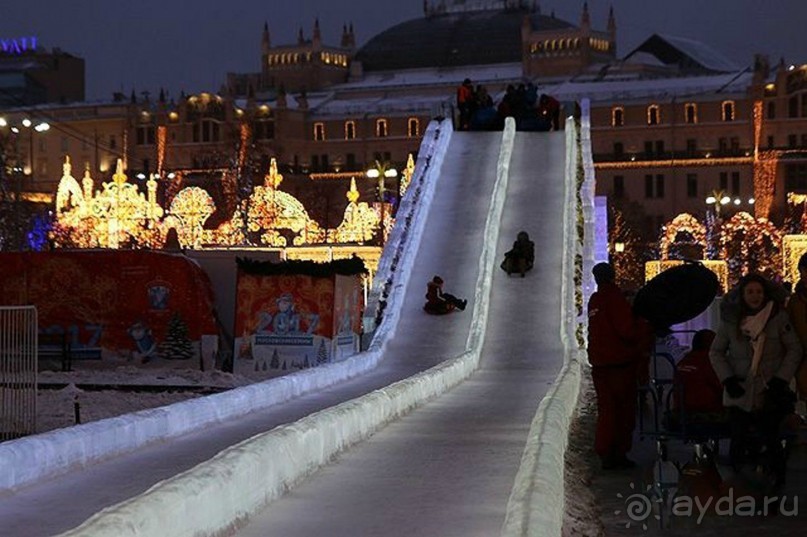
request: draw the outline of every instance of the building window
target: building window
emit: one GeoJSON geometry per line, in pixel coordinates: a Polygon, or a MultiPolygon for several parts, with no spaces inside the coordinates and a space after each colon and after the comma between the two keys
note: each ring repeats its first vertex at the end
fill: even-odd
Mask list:
{"type": "Polygon", "coordinates": [[[656,125],[660,124],[661,120],[660,114],[660,110],[659,106],[654,104],[647,107],[647,125],[656,125]]]}
{"type": "Polygon", "coordinates": [[[771,149],[775,147],[775,140],[774,136],[768,136],[767,139],[767,146],[770,150],[771,149]]]}
{"type": "Polygon", "coordinates": [[[254,125],[254,135],[255,139],[260,140],[269,140],[274,139],[275,129],[274,121],[260,120],[262,121],[256,121],[254,125]]]}
{"type": "Polygon", "coordinates": [[[325,127],[324,123],[318,122],[314,123],[313,130],[314,141],[325,141],[325,127]]]}
{"type": "Polygon", "coordinates": [[[624,198],[624,176],[618,175],[613,177],[613,194],[614,198],[624,198]]]}
{"type": "Polygon", "coordinates": [[[788,146],[790,149],[794,149],[797,147],[798,143],[798,139],[797,135],[793,134],[792,134],[788,136],[788,146]]]}
{"type": "MultiPolygon", "coordinates": [[[[218,122],[207,119],[193,125],[193,142],[214,142],[219,141],[220,131],[220,126],[218,122]]],[[[145,145],[153,145],[153,127],[151,142],[145,145]]],[[[140,143],[140,137],[138,133],[138,143],[140,143]]]]}
{"type": "Polygon", "coordinates": [[[388,121],[385,119],[378,119],[376,122],[376,137],[388,137],[388,121]]]}
{"type": "Polygon", "coordinates": [[[697,198],[698,194],[697,174],[687,174],[686,178],[687,198],[697,198]]]}
{"type": "Polygon", "coordinates": [[[320,163],[321,169],[324,173],[329,171],[329,158],[327,154],[322,154],[320,157],[320,163]]]}
{"type": "Polygon", "coordinates": [[[620,106],[618,107],[612,107],[612,118],[611,122],[613,127],[620,127],[624,125],[624,108],[620,106]]]}
{"type": "Polygon", "coordinates": [[[350,140],[355,139],[356,135],[356,126],[355,121],[346,121],[344,126],[345,132],[345,139],[350,140]]]}
{"type": "Polygon", "coordinates": [[[686,123],[690,124],[694,124],[698,122],[697,113],[697,105],[694,103],[686,103],[685,106],[685,119],[686,123]]]}
{"type": "Polygon", "coordinates": [[[649,199],[653,197],[654,190],[653,185],[653,175],[647,174],[645,177],[645,198],[649,199]]]}
{"type": "Polygon", "coordinates": [[[722,106],[722,120],[727,122],[730,121],[734,121],[735,117],[735,101],[723,101],[722,106]]]}
{"type": "Polygon", "coordinates": [[[726,153],[728,149],[728,142],[727,138],[723,137],[721,137],[718,141],[718,150],[721,155],[726,153]]]}
{"type": "Polygon", "coordinates": [[[420,134],[420,128],[419,119],[415,118],[409,118],[407,124],[408,127],[407,130],[408,137],[418,137],[420,134]]]}
{"type": "Polygon", "coordinates": [[[624,156],[624,148],[623,143],[619,142],[615,142],[613,145],[613,149],[614,157],[616,158],[620,158],[624,156]]]}
{"type": "Polygon", "coordinates": [[[697,140],[695,139],[687,139],[686,142],[686,151],[688,156],[693,157],[697,152],[697,140]]]}
{"type": "Polygon", "coordinates": [[[767,118],[770,119],[775,119],[776,113],[776,109],[775,102],[769,102],[767,106],[767,118]]]}
{"type": "Polygon", "coordinates": [[[656,181],[655,188],[656,186],[655,197],[658,198],[664,198],[664,188],[665,178],[663,174],[656,175],[656,181]]]}
{"type": "Polygon", "coordinates": [[[807,148],[807,134],[802,134],[801,137],[801,147],[803,148],[807,148]]]}
{"type": "Polygon", "coordinates": [[[728,188],[728,173],[726,172],[720,172],[719,177],[720,190],[726,191],[728,188]]]}
{"type": "Polygon", "coordinates": [[[655,151],[657,156],[662,156],[665,152],[664,141],[662,140],[657,140],[655,143],[655,151]]]}
{"type": "Polygon", "coordinates": [[[794,118],[798,117],[798,97],[794,96],[789,99],[788,105],[788,118],[794,118]]]}
{"type": "Polygon", "coordinates": [[[807,192],[807,164],[787,164],[785,167],[785,186],[787,191],[802,193],[807,192]]]}
{"type": "Polygon", "coordinates": [[[651,141],[645,141],[644,144],[644,151],[646,156],[649,157],[653,156],[653,142],[651,141]]]}
{"type": "MultiPolygon", "coordinates": [[[[141,126],[137,128],[136,137],[136,141],[137,145],[154,145],[155,141],[155,131],[154,126],[150,125],[146,126],[141,126]]],[[[112,143],[110,140],[110,147],[112,143]]]]}
{"type": "Polygon", "coordinates": [[[312,155],[311,158],[311,171],[314,172],[318,172],[320,164],[319,163],[319,156],[317,155],[312,155]]]}
{"type": "Polygon", "coordinates": [[[348,171],[353,171],[357,169],[356,162],[356,158],[354,153],[347,153],[346,158],[346,167],[348,171]]]}
{"type": "Polygon", "coordinates": [[[740,172],[732,172],[731,177],[731,195],[740,195],[740,172]]]}
{"type": "Polygon", "coordinates": [[[731,137],[730,140],[730,146],[731,152],[734,156],[735,155],[739,154],[740,150],[739,143],[739,138],[737,137],[731,137]]]}

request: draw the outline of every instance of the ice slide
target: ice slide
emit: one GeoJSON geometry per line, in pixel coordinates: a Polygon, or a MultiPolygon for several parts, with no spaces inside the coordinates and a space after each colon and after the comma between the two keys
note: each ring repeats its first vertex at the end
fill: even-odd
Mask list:
{"type": "MultiPolygon", "coordinates": [[[[144,447],[133,453],[93,465],[83,471],[71,473],[0,496],[0,520],[12,536],[51,535],[71,529],[102,509],[140,494],[156,483],[189,469],[228,447],[261,432],[295,420],[403,379],[463,352],[471,320],[470,312],[440,318],[440,324],[422,312],[426,281],[438,272],[446,279],[448,289],[459,294],[472,293],[477,279],[479,251],[482,247],[481,237],[491,196],[502,137],[500,133],[454,133],[447,154],[441,165],[432,207],[413,267],[402,308],[401,323],[380,365],[371,372],[346,382],[223,425],[216,426],[169,441],[144,447]]],[[[471,310],[474,296],[468,296],[471,310]]]]}
{"type": "MultiPolygon", "coordinates": [[[[389,425],[363,443],[349,450],[249,521],[237,535],[254,537],[279,536],[287,537],[381,535],[389,537],[419,535],[457,537],[498,535],[503,527],[508,500],[518,470],[531,421],[540,402],[564,361],[560,337],[561,284],[563,241],[564,133],[517,133],[513,152],[509,184],[496,251],[500,254],[510,248],[517,232],[525,229],[536,243],[536,268],[524,278],[508,276],[498,269],[494,274],[486,336],[479,370],[458,387],[389,425]]],[[[433,211],[429,218],[440,219],[439,228],[450,228],[458,222],[454,211],[439,215],[433,211]]],[[[480,209],[473,201],[457,210],[464,220],[480,209]]],[[[442,319],[432,321],[433,331],[442,329],[442,319]]],[[[449,263],[462,262],[451,254],[449,263]]]]}

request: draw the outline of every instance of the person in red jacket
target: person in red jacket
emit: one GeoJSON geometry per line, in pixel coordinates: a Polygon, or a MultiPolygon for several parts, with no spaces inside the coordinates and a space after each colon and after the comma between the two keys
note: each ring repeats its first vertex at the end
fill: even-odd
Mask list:
{"type": "Polygon", "coordinates": [[[697,421],[700,416],[706,419],[709,414],[715,417],[723,413],[724,409],[722,402],[723,394],[723,386],[712,367],[709,357],[709,350],[716,334],[713,330],[705,329],[695,333],[692,342],[692,350],[677,364],[673,382],[678,389],[673,391],[673,407],[677,409],[682,406],[689,417],[697,421]],[[683,401],[679,400],[682,394],[683,401]]]}
{"type": "Polygon", "coordinates": [[[641,345],[644,340],[640,322],[634,317],[630,304],[614,282],[615,276],[613,268],[607,263],[599,263],[593,267],[592,272],[598,287],[589,300],[588,309],[588,356],[592,369],[592,378],[596,394],[598,415],[595,436],[595,451],[601,460],[603,469],[617,469],[630,468],[636,465],[625,455],[630,451],[635,423],[637,392],[637,370],[642,358],[641,345]]]}
{"type": "Polygon", "coordinates": [[[432,280],[427,284],[427,292],[426,296],[427,302],[424,306],[424,309],[427,313],[440,315],[452,312],[454,309],[465,310],[467,304],[467,300],[458,298],[442,291],[443,279],[439,276],[434,276],[432,280]]]}

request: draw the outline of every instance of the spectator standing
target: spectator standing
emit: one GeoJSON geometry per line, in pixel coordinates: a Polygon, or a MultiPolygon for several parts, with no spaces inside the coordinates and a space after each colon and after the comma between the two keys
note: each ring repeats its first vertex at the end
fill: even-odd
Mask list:
{"type": "Polygon", "coordinates": [[[717,334],[710,351],[710,360],[724,387],[724,406],[728,407],[731,430],[730,458],[733,467],[738,470],[759,451],[758,443],[762,443],[766,450],[767,465],[774,477],[776,486],[784,484],[786,467],[785,453],[780,440],[780,432],[785,417],[793,412],[794,396],[788,387],[802,359],[802,347],[785,310],[772,297],[772,285],[760,275],[750,274],[742,278],[738,287],[739,299],[735,307],[725,307],[717,334]]]}
{"type": "Polygon", "coordinates": [[[539,111],[539,117],[543,118],[551,124],[551,129],[556,131],[560,128],[559,124],[560,112],[560,103],[554,98],[546,94],[541,94],[538,107],[539,111]]]}
{"type": "Polygon", "coordinates": [[[631,448],[635,420],[637,393],[637,369],[641,360],[642,334],[640,324],[634,316],[629,302],[614,282],[615,276],[613,268],[608,263],[598,263],[592,270],[598,290],[591,296],[588,307],[589,325],[588,356],[592,369],[592,376],[597,399],[598,415],[595,436],[595,451],[600,458],[603,469],[621,469],[636,466],[627,456],[631,448]]]}
{"type": "Polygon", "coordinates": [[[460,121],[459,130],[468,130],[473,112],[474,104],[474,93],[472,83],[470,79],[466,78],[457,90],[457,105],[459,112],[459,123],[460,121]]]}

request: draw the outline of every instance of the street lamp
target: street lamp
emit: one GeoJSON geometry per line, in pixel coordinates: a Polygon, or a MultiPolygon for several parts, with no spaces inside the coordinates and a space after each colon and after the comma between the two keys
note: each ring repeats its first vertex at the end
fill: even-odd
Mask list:
{"type": "Polygon", "coordinates": [[[715,205],[715,211],[717,219],[720,219],[720,211],[722,206],[727,204],[732,201],[730,197],[722,190],[715,190],[705,199],[706,205],[715,205]]]}
{"type": "Polygon", "coordinates": [[[394,168],[388,167],[387,163],[383,164],[375,160],[375,167],[371,168],[366,171],[366,177],[373,179],[378,179],[378,195],[381,203],[380,218],[380,223],[381,241],[382,247],[385,243],[385,202],[384,198],[385,186],[385,180],[388,178],[392,179],[397,177],[399,172],[394,168]]]}

